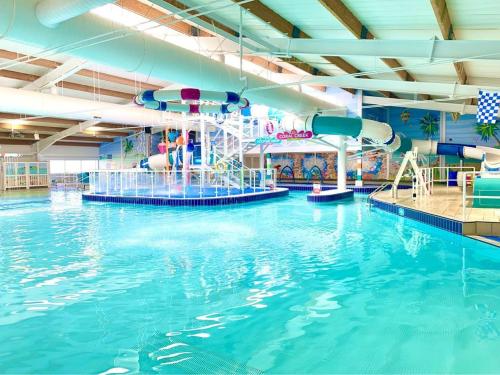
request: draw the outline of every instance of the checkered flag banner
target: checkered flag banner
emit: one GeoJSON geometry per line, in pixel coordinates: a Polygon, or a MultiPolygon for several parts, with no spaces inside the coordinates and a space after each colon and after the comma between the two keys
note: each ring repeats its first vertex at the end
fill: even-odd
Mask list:
{"type": "Polygon", "coordinates": [[[481,90],[479,92],[477,111],[477,122],[481,124],[495,124],[499,110],[500,100],[500,94],[496,92],[488,92],[481,90]]]}

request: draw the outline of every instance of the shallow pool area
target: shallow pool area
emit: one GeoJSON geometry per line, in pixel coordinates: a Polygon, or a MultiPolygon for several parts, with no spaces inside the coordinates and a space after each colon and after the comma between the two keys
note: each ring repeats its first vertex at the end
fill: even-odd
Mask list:
{"type": "Polygon", "coordinates": [[[355,196],[354,200],[317,205],[306,202],[306,192],[290,192],[290,196],[267,201],[222,207],[187,208],[84,202],[77,192],[51,192],[49,196],[3,198],[0,202],[0,371],[6,373],[277,373],[465,373],[488,374],[500,372],[500,250],[496,247],[369,207],[364,196],[355,196]]]}

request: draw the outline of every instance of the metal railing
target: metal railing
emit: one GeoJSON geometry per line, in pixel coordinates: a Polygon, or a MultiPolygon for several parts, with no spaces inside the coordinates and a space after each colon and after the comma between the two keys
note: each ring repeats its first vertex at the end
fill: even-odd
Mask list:
{"type": "Polygon", "coordinates": [[[49,166],[47,162],[3,162],[0,169],[0,179],[1,183],[0,190],[17,189],[29,189],[33,187],[49,187],[50,183],[48,171],[49,166]]]}
{"type": "Polygon", "coordinates": [[[392,182],[387,182],[379,186],[372,192],[368,195],[368,197],[367,201],[369,206],[371,207],[372,205],[372,197],[379,192],[385,190],[388,186],[392,185],[392,182]]]}
{"type": "Polygon", "coordinates": [[[459,174],[461,172],[475,172],[476,169],[473,167],[432,167],[432,188],[435,182],[442,183],[446,183],[446,186],[449,187],[451,182],[455,182],[457,184],[451,186],[458,186],[460,181],[459,174]],[[457,178],[449,178],[450,174],[450,171],[457,172],[457,178]],[[445,175],[445,178],[442,178],[443,171],[445,175]],[[436,171],[439,176],[436,179],[436,171]]]}
{"type": "Polygon", "coordinates": [[[84,190],[88,187],[89,183],[89,172],[84,172],[80,173],[50,173],[51,187],[58,189],[71,190],[73,189],[84,190]]]}
{"type": "Polygon", "coordinates": [[[422,178],[424,182],[424,186],[418,182],[413,181],[413,190],[418,198],[423,197],[426,189],[431,195],[434,188],[435,183],[446,183],[446,187],[455,186],[459,186],[461,182],[460,174],[467,172],[475,172],[475,167],[430,167],[428,168],[419,168],[422,178]],[[450,178],[450,171],[457,171],[457,178],[450,178]],[[455,182],[457,185],[450,185],[451,182],[455,182]],[[444,172],[445,177],[442,176],[444,172]]]}
{"type": "Polygon", "coordinates": [[[275,169],[238,169],[230,170],[196,169],[181,171],[149,171],[139,169],[135,170],[102,170],[89,173],[89,194],[117,196],[156,197],[181,198],[214,197],[229,196],[275,189],[277,177],[275,169]],[[234,181],[239,181],[239,187],[235,186],[234,181]]]}

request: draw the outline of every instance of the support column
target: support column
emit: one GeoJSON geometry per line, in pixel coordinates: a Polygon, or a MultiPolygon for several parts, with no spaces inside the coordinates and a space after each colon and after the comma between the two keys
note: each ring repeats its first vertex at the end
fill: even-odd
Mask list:
{"type": "Polygon", "coordinates": [[[239,153],[240,171],[240,190],[244,191],[244,160],[243,143],[243,139],[244,137],[243,132],[243,128],[244,124],[242,115],[240,118],[238,125],[239,126],[238,131],[238,149],[239,153]]]}
{"type": "Polygon", "coordinates": [[[205,170],[208,163],[207,162],[207,152],[206,129],[205,118],[201,116],[200,123],[200,133],[201,137],[200,141],[201,153],[201,166],[202,170],[205,170]]]}
{"type": "Polygon", "coordinates": [[[340,145],[338,153],[337,172],[337,189],[342,191],[346,189],[346,182],[347,176],[346,172],[347,154],[347,150],[346,146],[345,137],[341,135],[340,140],[340,145]]]}
{"type": "Polygon", "coordinates": [[[207,166],[207,147],[206,126],[204,114],[200,119],[200,136],[201,134],[200,144],[201,150],[200,148],[201,156],[201,181],[200,183],[203,188],[205,185],[205,173],[207,166]]]}
{"type": "MultiPolygon", "coordinates": [[[[261,144],[259,146],[259,169],[264,169],[265,167],[265,157],[264,150],[265,152],[264,146],[265,145],[261,144]]],[[[258,122],[258,137],[262,137],[263,133],[263,121],[259,119],[258,122]]]]}
{"type": "MultiPolygon", "coordinates": [[[[442,143],[446,142],[446,112],[442,111],[440,113],[439,132],[440,136],[439,141],[442,143]]],[[[446,158],[444,155],[440,155],[442,156],[439,156],[439,166],[443,168],[446,167],[446,158]]],[[[442,169],[440,169],[439,175],[440,179],[446,179],[447,177],[445,176],[446,170],[442,169]]]]}
{"type": "Polygon", "coordinates": [[[363,186],[362,173],[362,159],[363,155],[362,144],[362,138],[360,141],[360,149],[357,153],[357,157],[356,162],[357,166],[356,175],[355,187],[361,187],[363,186]]]}

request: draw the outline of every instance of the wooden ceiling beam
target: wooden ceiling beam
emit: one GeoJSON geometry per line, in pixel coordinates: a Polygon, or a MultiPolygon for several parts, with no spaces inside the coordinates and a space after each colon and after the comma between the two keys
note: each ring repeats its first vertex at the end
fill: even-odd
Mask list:
{"type": "MultiPolygon", "coordinates": [[[[446,0],[430,0],[431,5],[443,39],[446,40],[456,40],[451,19],[449,13],[447,5],[446,0]]],[[[460,84],[466,84],[468,80],[467,74],[463,62],[457,62],[453,64],[460,84]]]]}
{"type": "MultiPolygon", "coordinates": [[[[60,81],[62,82],[57,82],[57,86],[63,89],[69,89],[88,93],[92,94],[112,97],[116,97],[122,99],[132,100],[136,95],[132,94],[114,90],[104,89],[66,81],[60,81]]],[[[42,77],[38,75],[25,73],[9,70],[3,69],[5,70],[0,70],[0,77],[2,77],[29,82],[32,82],[42,77]]]]}
{"type": "MultiPolygon", "coordinates": [[[[120,84],[132,87],[139,87],[142,89],[149,89],[156,90],[162,88],[161,86],[151,84],[146,82],[133,80],[109,74],[86,69],[82,69],[74,74],[89,78],[120,84]]],[[[33,60],[29,60],[25,63],[49,69],[54,69],[63,64],[58,62],[41,58],[38,58],[33,60]]],[[[12,60],[28,58],[28,56],[26,55],[6,50],[0,49],[0,58],[12,60]]]]}
{"type": "MultiPolygon", "coordinates": [[[[141,16],[148,19],[155,20],[169,15],[166,12],[147,5],[137,0],[120,0],[116,5],[141,16]]],[[[203,37],[212,36],[218,36],[217,33],[211,30],[207,31],[203,30],[184,21],[180,21],[173,16],[156,21],[160,23],[187,36],[199,36],[203,37]],[[177,20],[176,24],[169,24],[173,20],[177,20]],[[193,28],[197,30],[193,33],[193,28]]],[[[276,73],[293,74],[291,71],[273,62],[259,56],[244,55],[244,60],[248,61],[258,66],[276,73]]],[[[238,32],[218,22],[207,16],[203,15],[198,17],[204,21],[213,25],[217,28],[234,36],[238,36],[238,32]]],[[[165,1],[181,10],[187,10],[187,6],[178,1],[165,1]]],[[[196,15],[198,12],[190,12],[191,15],[196,15]]]]}
{"type": "Polygon", "coordinates": [[[11,131],[13,129],[17,131],[36,132],[43,132],[51,134],[54,133],[65,130],[68,128],[42,126],[26,125],[13,125],[6,123],[0,123],[0,130],[11,131]]]}
{"type": "MultiPolygon", "coordinates": [[[[374,39],[375,37],[350,10],[343,2],[342,0],[319,0],[323,7],[328,11],[354,36],[358,39],[374,39]]],[[[392,69],[399,78],[404,81],[417,81],[408,71],[404,69],[400,62],[396,59],[390,58],[381,58],[382,62],[387,66],[392,69]]],[[[422,99],[426,100],[431,97],[428,95],[421,95],[422,99]]],[[[390,97],[392,96],[387,96],[387,93],[382,93],[385,96],[390,97]]]]}
{"type": "MultiPolygon", "coordinates": [[[[242,5],[247,11],[263,21],[267,23],[288,37],[293,38],[302,38],[309,39],[312,37],[264,4],[260,0],[255,0],[242,5]]],[[[348,74],[356,74],[361,72],[358,69],[341,57],[335,56],[320,56],[343,71],[348,74]]],[[[292,58],[284,61],[289,61],[301,69],[313,75],[329,75],[296,58],[292,58]]],[[[356,91],[351,89],[345,89],[353,94],[356,91]]],[[[387,94],[381,93],[385,96],[387,94]]]]}
{"type": "MultiPolygon", "coordinates": [[[[4,139],[0,138],[0,144],[3,145],[30,145],[34,144],[37,140],[15,139],[10,139],[8,138],[4,139]]],[[[60,141],[55,143],[55,145],[67,146],[80,147],[99,147],[100,145],[99,143],[95,143],[75,142],[70,142],[60,141]]]]}
{"type": "MultiPolygon", "coordinates": [[[[108,143],[113,142],[113,139],[109,138],[98,137],[80,136],[69,136],[62,139],[65,141],[89,142],[92,143],[108,143]]],[[[17,131],[16,134],[20,134],[25,137],[19,138],[12,138],[8,135],[11,133],[4,133],[0,132],[0,139],[20,139],[31,140],[35,141],[33,134],[25,133],[17,131]]],[[[39,139],[43,139],[47,138],[51,136],[50,134],[39,134],[39,139]]]]}
{"type": "MultiPolygon", "coordinates": [[[[4,122],[10,119],[18,120],[23,118],[18,115],[7,114],[8,116],[4,116],[5,114],[0,114],[0,130],[11,131],[14,127],[14,130],[26,132],[37,132],[53,134],[67,129],[67,127],[47,126],[41,126],[26,124],[15,124],[15,125],[4,122]]],[[[129,135],[129,132],[124,131],[122,132],[117,131],[97,130],[88,130],[81,133],[87,135],[93,135],[95,134],[104,137],[125,137],[129,135]]],[[[51,119],[38,119],[34,121],[43,123],[51,119]]],[[[74,125],[80,122],[76,121],[74,125]]]]}
{"type": "Polygon", "coordinates": [[[73,142],[57,141],[59,142],[55,142],[54,145],[66,146],[81,147],[100,147],[100,144],[98,143],[91,143],[77,142],[73,142]]]}
{"type": "Polygon", "coordinates": [[[121,0],[115,4],[127,10],[152,20],[160,24],[185,35],[204,37],[210,37],[212,34],[188,23],[180,20],[173,15],[169,15],[151,5],[146,4],[136,0],[121,0]]]}
{"type": "MultiPolygon", "coordinates": [[[[0,112],[0,122],[7,120],[16,120],[31,121],[39,123],[45,123],[51,127],[55,125],[66,125],[71,126],[76,125],[82,121],[78,120],[64,119],[60,118],[48,117],[43,117],[33,116],[29,114],[18,114],[4,113],[0,112]]],[[[103,122],[104,123],[99,123],[96,127],[108,129],[127,128],[133,129],[138,127],[130,126],[126,125],[103,122]]]]}
{"type": "MultiPolygon", "coordinates": [[[[195,10],[191,10],[187,12],[190,16],[195,16],[201,20],[207,23],[212,25],[216,28],[221,30],[231,35],[238,37],[239,33],[231,28],[205,15],[199,15],[198,16],[199,12],[195,10]]],[[[183,3],[179,1],[175,0],[162,0],[165,2],[182,11],[186,11],[189,7],[183,3]]]]}

